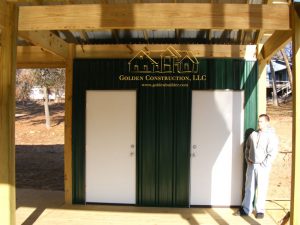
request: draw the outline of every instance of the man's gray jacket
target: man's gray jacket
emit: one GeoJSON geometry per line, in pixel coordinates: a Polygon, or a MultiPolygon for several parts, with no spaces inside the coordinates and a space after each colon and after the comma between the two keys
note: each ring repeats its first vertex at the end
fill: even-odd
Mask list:
{"type": "Polygon", "coordinates": [[[270,127],[263,131],[253,131],[248,138],[246,143],[245,154],[246,161],[249,162],[256,164],[260,164],[265,167],[270,167],[272,162],[275,158],[278,151],[278,139],[274,129],[270,127]]]}

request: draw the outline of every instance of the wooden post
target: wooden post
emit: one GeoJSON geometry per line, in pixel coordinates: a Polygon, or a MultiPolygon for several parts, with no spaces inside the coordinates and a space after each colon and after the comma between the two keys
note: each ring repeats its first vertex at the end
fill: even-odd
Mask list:
{"type": "Polygon", "coordinates": [[[266,66],[267,64],[265,60],[259,60],[258,63],[259,70],[258,85],[258,115],[266,113],[266,104],[267,106],[266,97],[266,76],[266,66]]]}
{"type": "Polygon", "coordinates": [[[299,215],[300,207],[300,191],[299,193],[300,187],[300,18],[295,9],[292,10],[293,37],[293,76],[294,74],[293,81],[293,132],[292,163],[291,200],[291,224],[300,224],[300,213],[299,215]]]}
{"type": "Polygon", "coordinates": [[[15,190],[15,124],[14,126],[15,118],[15,91],[16,57],[16,47],[18,11],[16,6],[12,3],[8,3],[4,0],[1,0],[1,6],[0,10],[5,11],[6,16],[3,19],[3,25],[1,35],[1,39],[0,68],[0,217],[1,225],[15,225],[15,220],[16,199],[15,190]]]}
{"type": "Polygon", "coordinates": [[[75,45],[71,44],[70,44],[68,48],[68,56],[66,62],[66,73],[65,96],[65,132],[64,155],[64,169],[65,189],[65,203],[68,204],[72,204],[72,96],[73,74],[73,60],[75,56],[75,45]]]}

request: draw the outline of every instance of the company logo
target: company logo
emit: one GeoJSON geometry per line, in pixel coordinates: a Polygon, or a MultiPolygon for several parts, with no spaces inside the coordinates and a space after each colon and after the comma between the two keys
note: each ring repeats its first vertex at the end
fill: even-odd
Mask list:
{"type": "Polygon", "coordinates": [[[176,73],[183,74],[196,74],[198,71],[199,62],[192,52],[188,51],[179,51],[170,46],[168,48],[162,51],[155,51],[156,56],[158,54],[160,55],[155,58],[151,55],[155,52],[141,50],[128,62],[128,69],[130,73],[134,73],[141,74],[145,73],[149,74],[153,73],[160,74],[172,74],[176,73]]]}

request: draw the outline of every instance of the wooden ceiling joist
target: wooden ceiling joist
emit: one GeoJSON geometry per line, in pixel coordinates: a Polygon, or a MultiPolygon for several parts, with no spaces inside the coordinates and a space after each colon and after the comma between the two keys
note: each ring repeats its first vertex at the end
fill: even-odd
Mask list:
{"type": "Polygon", "coordinates": [[[17,49],[17,67],[20,68],[60,68],[65,67],[65,60],[61,57],[55,55],[43,50],[41,47],[33,46],[19,46],[17,49]]]}
{"type": "Polygon", "coordinates": [[[292,36],[292,32],[290,31],[275,31],[272,35],[266,42],[262,48],[262,49],[258,58],[261,58],[268,61],[278,50],[282,48],[291,40],[292,36]]]}
{"type": "Polygon", "coordinates": [[[261,29],[284,30],[290,30],[291,27],[289,19],[289,5],[283,5],[233,4],[208,4],[186,3],[179,4],[173,3],[156,3],[146,4],[92,4],[70,5],[32,6],[20,6],[19,13],[19,31],[42,30],[74,30],[97,29],[261,29]]]}
{"type": "Polygon", "coordinates": [[[74,36],[71,31],[65,30],[59,32],[62,32],[63,34],[66,38],[66,40],[67,42],[77,44],[78,42],[76,38],[74,36]]]}
{"type": "Polygon", "coordinates": [[[215,57],[226,58],[244,58],[250,60],[256,60],[256,45],[201,45],[197,44],[189,45],[183,45],[177,44],[173,45],[161,44],[154,44],[150,45],[138,44],[127,45],[123,44],[116,45],[92,45],[76,46],[76,57],[79,58],[127,58],[129,59],[133,57],[142,49],[146,49],[147,52],[151,52],[151,56],[156,57],[154,56],[160,57],[161,51],[166,49],[171,46],[175,49],[180,51],[180,49],[191,52],[195,57],[204,57],[211,58],[215,57]]]}
{"type": "Polygon", "coordinates": [[[84,43],[88,43],[89,42],[89,38],[87,32],[83,30],[82,29],[79,33],[82,40],[84,40],[84,43]]]}
{"type": "Polygon", "coordinates": [[[49,31],[21,31],[23,32],[19,32],[19,36],[37,46],[39,46],[48,51],[54,54],[64,58],[67,58],[68,51],[68,47],[66,42],[49,31]]]}

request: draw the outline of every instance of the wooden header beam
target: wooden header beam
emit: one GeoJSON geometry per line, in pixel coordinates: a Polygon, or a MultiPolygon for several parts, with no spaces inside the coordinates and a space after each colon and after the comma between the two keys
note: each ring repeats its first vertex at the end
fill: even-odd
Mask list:
{"type": "Polygon", "coordinates": [[[160,57],[161,52],[171,46],[175,49],[179,51],[190,51],[195,57],[218,58],[244,58],[250,60],[256,60],[256,45],[201,45],[197,44],[191,45],[179,45],[155,44],[151,45],[137,44],[129,45],[121,44],[117,45],[76,45],[76,58],[131,58],[135,56],[141,49],[147,52],[151,51],[151,56],[156,56],[160,57]]]}
{"type": "Polygon", "coordinates": [[[292,32],[290,31],[275,31],[272,35],[266,42],[263,47],[261,51],[261,54],[257,57],[268,61],[278,50],[282,48],[291,40],[292,36],[292,32]]]}
{"type": "MultiPolygon", "coordinates": [[[[118,45],[83,45],[85,46],[77,45],[75,52],[77,58],[125,58],[129,59],[136,55],[142,48],[145,52],[152,51],[151,56],[159,55],[161,51],[171,46],[177,50],[189,51],[192,52],[195,57],[220,58],[244,58],[250,60],[256,60],[256,45],[232,45],[234,46],[226,45],[146,45],[142,44],[128,45],[120,44],[118,45]]],[[[49,52],[38,46],[19,46],[17,49],[17,68],[62,68],[66,66],[66,60],[63,58],[49,52]]],[[[1,53],[1,46],[0,51],[1,53]]]]}
{"type": "Polygon", "coordinates": [[[19,31],[46,30],[74,30],[97,29],[259,29],[282,30],[290,30],[291,27],[289,17],[290,10],[288,5],[270,5],[248,4],[208,4],[186,3],[179,4],[173,3],[161,3],[141,4],[91,4],[69,5],[35,6],[20,6],[19,23],[19,31]]]}
{"type": "Polygon", "coordinates": [[[63,58],[50,53],[44,50],[40,47],[32,46],[19,46],[17,49],[17,68],[64,68],[65,66],[65,61],[63,58]]]}

